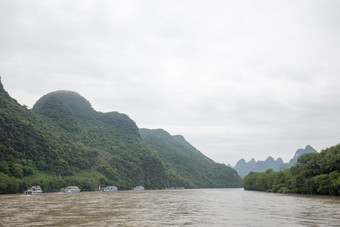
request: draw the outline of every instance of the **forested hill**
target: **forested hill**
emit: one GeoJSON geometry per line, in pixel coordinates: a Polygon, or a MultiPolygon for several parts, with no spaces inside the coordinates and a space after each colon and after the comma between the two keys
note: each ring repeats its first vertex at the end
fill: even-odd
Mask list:
{"type": "Polygon", "coordinates": [[[74,92],[60,91],[51,93],[41,98],[31,110],[26,109],[9,96],[0,83],[0,193],[11,193],[22,192],[32,185],[41,185],[44,191],[57,191],[62,187],[69,185],[79,185],[82,190],[95,190],[100,185],[116,185],[121,189],[130,189],[134,186],[141,185],[147,188],[161,188],[179,186],[186,186],[185,181],[164,165],[160,157],[143,142],[139,134],[137,126],[128,116],[117,112],[105,113],[95,112],[87,100],[74,92]]]}
{"type": "Polygon", "coordinates": [[[152,148],[157,151],[158,154],[164,162],[176,171],[176,173],[188,181],[191,187],[238,187],[242,186],[242,180],[235,170],[223,164],[216,163],[202,154],[202,153],[195,148],[186,141],[183,136],[172,136],[167,132],[161,129],[154,130],[144,129],[140,129],[140,133],[144,141],[152,148]]]}
{"type": "Polygon", "coordinates": [[[339,144],[324,150],[319,153],[307,153],[300,156],[295,166],[278,172],[275,172],[270,169],[262,173],[258,173],[252,172],[244,178],[244,188],[247,190],[255,190],[285,193],[299,193],[310,194],[333,195],[340,195],[340,144],[339,144]]]}
{"type": "Polygon", "coordinates": [[[70,185],[78,185],[83,190],[96,190],[98,186],[115,185],[120,189],[129,189],[137,185],[142,185],[147,188],[187,187],[196,186],[191,184],[191,180],[179,174],[171,167],[163,161],[158,153],[150,148],[142,139],[135,122],[126,115],[117,112],[103,113],[95,111],[87,100],[75,92],[65,91],[58,91],[49,93],[37,101],[32,110],[28,110],[8,95],[0,81],[0,193],[13,193],[22,192],[32,185],[40,185],[45,192],[57,191],[61,188],[70,185]]]}

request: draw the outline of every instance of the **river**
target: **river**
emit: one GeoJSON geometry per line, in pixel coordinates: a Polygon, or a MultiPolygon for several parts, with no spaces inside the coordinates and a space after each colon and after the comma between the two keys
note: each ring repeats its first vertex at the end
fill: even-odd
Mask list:
{"type": "Polygon", "coordinates": [[[7,226],[262,226],[340,226],[340,198],[328,196],[312,196],[245,191],[241,189],[185,189],[183,190],[130,191],[106,192],[83,192],[74,194],[46,193],[40,196],[0,195],[0,226],[7,226]]]}

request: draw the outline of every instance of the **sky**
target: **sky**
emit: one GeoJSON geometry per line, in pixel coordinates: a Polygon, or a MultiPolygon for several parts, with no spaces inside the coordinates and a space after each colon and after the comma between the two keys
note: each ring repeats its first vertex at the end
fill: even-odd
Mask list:
{"type": "Polygon", "coordinates": [[[161,128],[173,135],[179,134],[205,155],[217,162],[234,165],[242,158],[249,162],[251,158],[264,161],[269,155],[275,159],[281,157],[286,163],[293,157],[297,149],[310,145],[318,151],[340,143],[340,1],[336,0],[235,0],[231,1],[219,0],[167,0],[163,1],[71,0],[0,0],[0,74],[3,85],[10,95],[20,103],[31,108],[38,99],[47,93],[58,90],[71,90],[77,92],[88,100],[95,110],[102,112],[116,111],[126,114],[135,121],[138,127],[153,129],[161,128]]]}

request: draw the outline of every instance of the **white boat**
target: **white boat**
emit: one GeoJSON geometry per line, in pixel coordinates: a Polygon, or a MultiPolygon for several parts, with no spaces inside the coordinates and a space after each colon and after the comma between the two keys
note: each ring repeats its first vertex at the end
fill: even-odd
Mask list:
{"type": "Polygon", "coordinates": [[[59,191],[66,193],[79,193],[81,191],[78,186],[68,186],[67,188],[63,188],[59,191]]]}
{"type": "Polygon", "coordinates": [[[137,186],[132,189],[132,190],[136,191],[140,191],[144,190],[144,187],[142,186],[137,186]]]}
{"type": "Polygon", "coordinates": [[[42,190],[40,186],[32,186],[32,187],[28,189],[28,190],[24,192],[24,195],[42,195],[42,190]]]}
{"type": "Polygon", "coordinates": [[[104,192],[111,192],[118,191],[118,188],[115,186],[107,186],[102,189],[104,192]]]}

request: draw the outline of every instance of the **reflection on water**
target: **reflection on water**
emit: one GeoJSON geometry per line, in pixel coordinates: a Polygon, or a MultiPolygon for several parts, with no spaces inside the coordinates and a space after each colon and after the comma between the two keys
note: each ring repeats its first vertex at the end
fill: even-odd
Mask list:
{"type": "Polygon", "coordinates": [[[0,195],[0,226],[6,226],[172,226],[181,226],[185,225],[192,226],[340,226],[340,197],[317,196],[287,195],[245,191],[241,189],[198,189],[194,190],[143,191],[95,192],[84,192],[73,194],[53,193],[40,196],[0,195]]]}

